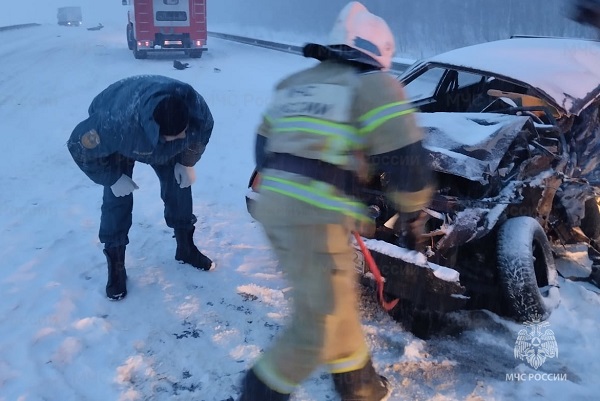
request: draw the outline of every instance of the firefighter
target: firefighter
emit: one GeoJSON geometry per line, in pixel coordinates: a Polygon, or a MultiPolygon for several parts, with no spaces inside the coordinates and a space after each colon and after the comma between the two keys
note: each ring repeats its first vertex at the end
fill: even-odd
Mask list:
{"type": "Polygon", "coordinates": [[[389,73],[395,46],[392,32],[384,20],[372,14],[361,3],[353,1],[343,8],[334,25],[327,45],[307,44],[303,50],[306,57],[316,58],[321,63],[283,79],[276,87],[272,103],[265,113],[256,138],[256,161],[261,173],[260,196],[254,206],[253,214],[262,225],[282,268],[293,287],[291,322],[273,346],[263,354],[243,378],[240,401],[288,400],[298,385],[319,366],[326,365],[332,376],[335,388],[342,400],[378,401],[387,399],[391,391],[388,380],[376,373],[362,329],[358,307],[357,283],[350,232],[369,220],[365,206],[351,195],[372,171],[385,172],[389,180],[387,197],[399,211],[401,224],[410,228],[415,245],[420,242],[422,229],[420,211],[429,202],[432,191],[430,167],[422,144],[423,132],[416,126],[413,107],[406,99],[401,84],[389,73]]]}
{"type": "Polygon", "coordinates": [[[104,187],[99,236],[108,263],[107,297],[117,301],[127,295],[125,261],[125,248],[129,242],[128,233],[132,223],[133,193],[139,186],[131,179],[135,161],[148,164],[155,170],[160,182],[166,224],[174,230],[177,246],[174,258],[202,270],[210,270],[214,265],[212,261],[198,250],[193,240],[196,218],[193,213],[191,187],[195,179],[194,165],[199,161],[209,141],[213,127],[213,119],[207,103],[190,85],[174,79],[161,76],[145,75],[126,78],[112,84],[94,98],[88,110],[89,116],[74,128],[67,145],[76,164],[92,181],[104,187]]]}

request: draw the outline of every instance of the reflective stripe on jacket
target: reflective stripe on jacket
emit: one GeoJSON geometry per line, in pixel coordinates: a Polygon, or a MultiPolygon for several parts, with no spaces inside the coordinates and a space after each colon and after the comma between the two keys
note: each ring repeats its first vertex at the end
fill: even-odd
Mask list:
{"type": "MultiPolygon", "coordinates": [[[[283,178],[268,174],[262,176],[260,191],[272,191],[307,203],[319,208],[331,211],[336,211],[359,220],[367,220],[365,213],[365,207],[363,203],[343,195],[338,195],[336,188],[326,183],[312,180],[310,185],[303,184],[292,180],[283,178]]],[[[266,170],[272,173],[276,170],[266,170]]]]}
{"type": "Polygon", "coordinates": [[[340,166],[348,165],[352,156],[348,151],[355,149],[359,149],[364,146],[364,139],[360,134],[359,130],[350,124],[338,123],[317,118],[300,116],[302,117],[286,117],[273,120],[272,131],[274,135],[285,135],[289,133],[299,133],[319,136],[322,143],[320,160],[340,166]]]}
{"type": "MultiPolygon", "coordinates": [[[[289,154],[307,159],[321,160],[353,173],[360,179],[366,180],[372,172],[368,162],[369,156],[395,151],[422,140],[422,132],[417,127],[412,113],[416,110],[405,97],[401,84],[388,73],[376,72],[362,74],[350,65],[331,61],[325,61],[312,68],[301,71],[283,80],[277,87],[273,101],[264,116],[257,134],[265,138],[265,158],[270,153],[289,154]]],[[[269,175],[264,177],[261,189],[277,192],[303,201],[325,210],[335,210],[352,217],[366,219],[362,212],[361,203],[349,195],[332,192],[328,184],[305,186],[286,175],[279,175],[276,170],[269,170],[269,175]]],[[[398,175],[414,173],[409,168],[398,175]]],[[[428,199],[424,198],[421,203],[425,204],[428,199]]]]}

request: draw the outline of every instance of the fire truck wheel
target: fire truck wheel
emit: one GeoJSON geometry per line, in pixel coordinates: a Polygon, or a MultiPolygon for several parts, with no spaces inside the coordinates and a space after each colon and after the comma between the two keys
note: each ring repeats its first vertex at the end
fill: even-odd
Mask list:
{"type": "Polygon", "coordinates": [[[203,53],[202,50],[190,50],[189,53],[189,57],[192,58],[201,58],[203,53]]]}
{"type": "Polygon", "coordinates": [[[141,51],[136,48],[133,49],[133,54],[135,59],[146,59],[148,55],[147,51],[141,51]]]}
{"type": "Polygon", "coordinates": [[[132,24],[128,24],[127,27],[126,32],[126,36],[129,50],[133,50],[135,45],[135,40],[133,36],[133,29],[132,24]]]}

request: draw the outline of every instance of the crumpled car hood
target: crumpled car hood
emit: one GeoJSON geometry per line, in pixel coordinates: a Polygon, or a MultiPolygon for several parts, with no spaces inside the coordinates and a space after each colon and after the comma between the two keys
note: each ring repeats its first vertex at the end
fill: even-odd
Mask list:
{"type": "Polygon", "coordinates": [[[494,113],[451,113],[437,112],[435,113],[416,113],[417,122],[425,131],[424,146],[428,149],[432,159],[432,166],[435,171],[451,174],[484,184],[488,182],[485,173],[495,171],[511,144],[528,121],[530,117],[522,116],[506,115],[494,113]]]}

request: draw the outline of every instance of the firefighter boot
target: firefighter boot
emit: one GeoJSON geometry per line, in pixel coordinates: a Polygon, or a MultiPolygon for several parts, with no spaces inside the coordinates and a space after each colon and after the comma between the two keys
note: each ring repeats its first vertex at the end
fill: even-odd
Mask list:
{"type": "Polygon", "coordinates": [[[242,382],[242,392],[238,401],[287,401],[290,399],[290,395],[277,392],[271,389],[257,377],[253,370],[251,368],[246,374],[242,382]]]}
{"type": "Polygon", "coordinates": [[[363,368],[353,371],[341,373],[336,373],[332,375],[335,388],[342,401],[384,401],[388,400],[391,394],[391,387],[388,381],[385,377],[378,375],[375,371],[370,359],[363,368]]]}
{"type": "Polygon", "coordinates": [[[177,244],[175,259],[191,265],[199,269],[207,271],[212,269],[214,266],[212,260],[200,252],[195,245],[193,241],[193,235],[195,230],[194,226],[190,229],[175,229],[175,236],[177,244]]]}
{"type": "Polygon", "coordinates": [[[127,295],[126,282],[127,277],[124,263],[125,259],[125,246],[117,246],[119,247],[105,248],[103,251],[107,259],[108,271],[108,280],[106,286],[106,293],[107,297],[113,300],[119,300],[123,298],[127,295]]]}

